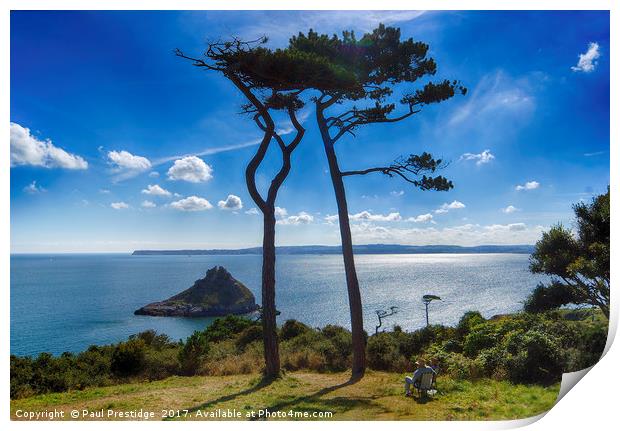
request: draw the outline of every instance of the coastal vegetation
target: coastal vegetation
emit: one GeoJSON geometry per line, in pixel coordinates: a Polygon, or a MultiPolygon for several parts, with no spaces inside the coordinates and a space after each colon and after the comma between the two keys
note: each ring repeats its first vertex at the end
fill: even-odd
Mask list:
{"type": "Polygon", "coordinates": [[[528,299],[525,305],[527,311],[536,312],[552,309],[569,304],[583,304],[598,307],[609,320],[610,292],[610,191],[608,186],[607,193],[595,196],[590,203],[581,202],[573,206],[576,219],[576,234],[559,223],[543,234],[542,238],[536,243],[530,266],[532,272],[545,274],[552,277],[551,283],[539,284],[528,299]]]}
{"type": "MultiPolygon", "coordinates": [[[[404,373],[412,370],[414,360],[421,357],[437,360],[441,380],[471,384],[481,379],[490,379],[505,384],[527,384],[552,385],[558,382],[562,372],[575,371],[595,364],[603,351],[607,335],[607,319],[597,309],[559,310],[542,313],[520,313],[485,319],[477,312],[467,312],[456,327],[433,325],[407,333],[396,325],[392,330],[369,336],[365,334],[369,367],[373,370],[391,373],[399,384],[404,373]]],[[[184,341],[173,341],[166,335],[148,331],[136,335],[121,343],[103,346],[93,346],[78,354],[66,353],[56,357],[44,352],[35,358],[11,356],[11,398],[16,399],[38,395],[119,384],[145,382],[164,379],[174,376],[218,376],[254,374],[263,372],[262,343],[262,327],[260,322],[237,316],[216,319],[206,330],[196,332],[184,341]]],[[[311,328],[298,321],[288,320],[278,330],[282,366],[286,372],[340,373],[350,368],[352,359],[350,330],[330,324],[322,328],[311,328]]],[[[236,376],[230,383],[238,381],[236,376]]]]}

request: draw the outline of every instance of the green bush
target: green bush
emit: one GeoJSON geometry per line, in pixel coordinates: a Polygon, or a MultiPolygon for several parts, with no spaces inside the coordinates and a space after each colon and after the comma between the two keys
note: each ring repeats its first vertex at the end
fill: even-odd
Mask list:
{"type": "Polygon", "coordinates": [[[475,358],[481,350],[494,347],[501,338],[494,331],[492,326],[483,324],[480,324],[473,328],[469,334],[465,338],[463,344],[463,353],[470,358],[475,358]]]}
{"type": "Polygon", "coordinates": [[[172,342],[168,335],[164,334],[159,334],[154,330],[148,330],[129,337],[129,339],[137,338],[144,341],[145,345],[156,350],[161,350],[174,347],[176,346],[176,343],[172,342]]]}
{"type": "Polygon", "coordinates": [[[400,338],[401,342],[406,342],[406,345],[401,352],[407,357],[419,354],[432,344],[449,340],[455,338],[455,332],[454,328],[446,327],[442,325],[430,325],[407,334],[407,338],[402,337],[400,338]]]}
{"type": "Polygon", "coordinates": [[[370,367],[376,370],[392,370],[397,363],[402,362],[397,342],[389,333],[380,333],[370,337],[367,346],[368,363],[370,367]]]}
{"type": "Polygon", "coordinates": [[[496,347],[481,350],[475,360],[483,375],[488,377],[492,377],[502,373],[505,371],[506,357],[506,350],[501,346],[494,346],[496,347]]]}
{"type": "Polygon", "coordinates": [[[304,324],[300,322],[293,319],[288,319],[282,326],[280,330],[280,339],[283,341],[289,340],[307,332],[312,330],[311,328],[304,324]]]}
{"type": "Polygon", "coordinates": [[[168,348],[159,350],[153,349],[147,350],[142,373],[144,377],[151,381],[164,379],[173,375],[177,375],[181,372],[178,357],[178,348],[168,348]]]}
{"type": "Polygon", "coordinates": [[[321,335],[327,338],[335,347],[339,355],[346,361],[349,356],[351,356],[352,348],[352,336],[350,331],[340,326],[334,325],[326,325],[321,331],[321,335]]]}
{"type": "Polygon", "coordinates": [[[463,340],[471,331],[474,326],[484,323],[485,321],[480,312],[476,311],[468,311],[462,316],[457,325],[456,330],[457,335],[459,339],[463,340]]]}
{"type": "Polygon", "coordinates": [[[107,346],[102,348],[97,346],[91,346],[86,351],[79,353],[76,357],[75,362],[76,380],[73,385],[77,389],[83,389],[90,386],[102,386],[110,384],[112,380],[111,364],[113,348],[107,346]]]}
{"type": "Polygon", "coordinates": [[[210,342],[217,342],[234,338],[245,329],[251,326],[260,325],[260,322],[253,321],[244,317],[229,315],[223,318],[216,318],[208,328],[204,330],[206,340],[210,342]]]}
{"type": "Polygon", "coordinates": [[[243,351],[251,343],[257,341],[262,340],[263,335],[263,331],[261,327],[257,325],[253,325],[244,329],[239,335],[236,340],[235,344],[238,350],[243,351]]]}
{"type": "Polygon", "coordinates": [[[10,395],[11,399],[27,397],[36,393],[31,384],[32,377],[34,373],[34,365],[32,359],[29,357],[19,357],[14,355],[10,355],[10,395]]]}
{"type": "Polygon", "coordinates": [[[182,374],[193,375],[199,372],[200,367],[210,350],[209,341],[206,331],[196,331],[182,344],[178,354],[178,358],[182,374]]]}
{"type": "Polygon", "coordinates": [[[515,331],[507,336],[505,342],[507,353],[506,366],[510,380],[515,383],[553,383],[559,380],[563,371],[564,360],[560,346],[555,337],[538,331],[531,330],[526,332],[515,331]]]}
{"type": "Polygon", "coordinates": [[[132,338],[125,342],[122,342],[117,345],[112,355],[111,366],[112,373],[118,376],[125,377],[138,374],[142,370],[145,361],[146,345],[142,339],[136,338],[132,338]]]}

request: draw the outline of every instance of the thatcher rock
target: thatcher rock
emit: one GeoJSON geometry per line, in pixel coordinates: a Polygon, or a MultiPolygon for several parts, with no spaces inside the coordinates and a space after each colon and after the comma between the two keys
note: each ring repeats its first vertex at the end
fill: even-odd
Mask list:
{"type": "Polygon", "coordinates": [[[166,300],[149,304],[135,311],[135,315],[196,317],[215,316],[222,316],[230,314],[246,314],[257,310],[258,306],[255,301],[255,297],[249,289],[233,277],[224,267],[216,266],[208,270],[205,277],[196,281],[192,287],[166,300]]]}

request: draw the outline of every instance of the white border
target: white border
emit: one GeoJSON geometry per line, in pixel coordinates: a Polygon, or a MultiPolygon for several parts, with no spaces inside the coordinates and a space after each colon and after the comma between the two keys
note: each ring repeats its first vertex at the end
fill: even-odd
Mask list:
{"type": "MultiPolygon", "coordinates": [[[[143,2],[132,0],[92,0],[88,1],[68,0],[4,0],[0,23],[0,54],[3,61],[0,73],[0,93],[3,99],[0,109],[5,123],[2,143],[0,178],[0,224],[2,244],[2,255],[0,259],[1,317],[2,327],[0,363],[6,377],[2,382],[3,400],[0,404],[0,421],[4,422],[4,429],[83,429],[84,424],[74,422],[30,423],[9,421],[9,300],[9,259],[10,253],[8,120],[10,116],[9,54],[10,46],[10,10],[78,9],[87,10],[206,10],[210,9],[229,10],[239,9],[272,10],[280,9],[289,10],[386,10],[390,9],[447,10],[611,10],[611,33],[610,44],[611,76],[619,76],[618,59],[618,3],[611,0],[521,0],[517,1],[463,0],[417,0],[403,1],[385,0],[381,2],[362,0],[348,3],[322,0],[299,0],[295,2],[281,0],[249,1],[211,0],[178,0],[174,1],[154,0],[143,2]]],[[[612,294],[612,316],[607,354],[546,416],[516,421],[482,422],[383,422],[380,426],[374,422],[357,422],[351,425],[357,428],[387,427],[404,430],[419,427],[432,430],[439,429],[472,430],[513,428],[530,424],[527,429],[538,430],[551,428],[568,429],[608,429],[616,416],[616,393],[620,374],[618,367],[620,356],[617,346],[611,345],[617,326],[619,300],[612,294]]],[[[610,138],[612,143],[610,153],[611,166],[612,214],[620,214],[620,206],[616,198],[620,172],[618,157],[619,128],[617,122],[611,122],[610,138]]],[[[213,423],[209,424],[193,422],[180,425],[186,430],[209,427],[234,429],[248,426],[262,429],[290,429],[292,422],[268,423],[213,423]]],[[[125,422],[120,426],[143,429],[169,429],[173,424],[161,423],[125,422]]],[[[612,221],[612,268],[619,268],[620,260],[617,255],[618,223],[612,221]]],[[[618,118],[618,85],[612,78],[611,87],[611,118],[618,118]]],[[[89,421],[88,427],[94,429],[109,429],[111,424],[89,421]]],[[[316,429],[316,423],[303,422],[293,425],[300,429],[316,429]]],[[[322,427],[334,429],[341,426],[335,421],[322,424],[322,427]]]]}

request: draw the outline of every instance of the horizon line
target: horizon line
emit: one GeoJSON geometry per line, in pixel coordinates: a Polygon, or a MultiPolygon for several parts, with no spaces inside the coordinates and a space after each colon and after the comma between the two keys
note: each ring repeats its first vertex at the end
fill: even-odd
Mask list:
{"type": "MultiPolygon", "coordinates": [[[[134,249],[127,251],[32,251],[9,252],[9,256],[18,255],[39,255],[62,254],[131,254],[137,251],[155,252],[206,251],[216,250],[221,251],[234,251],[254,249],[261,249],[261,245],[232,248],[172,248],[168,249],[164,248],[154,249],[134,249]]],[[[465,248],[488,247],[533,247],[535,244],[522,243],[518,244],[484,244],[468,245],[446,244],[406,244],[384,243],[366,243],[362,244],[354,244],[353,247],[368,246],[385,246],[408,247],[454,247],[465,248]]],[[[341,244],[334,245],[322,244],[305,244],[303,245],[282,245],[276,246],[276,249],[284,247],[333,247],[331,248],[341,247],[341,244]]]]}

